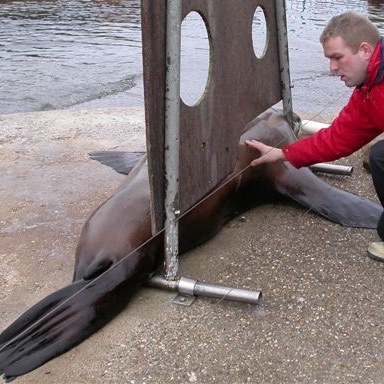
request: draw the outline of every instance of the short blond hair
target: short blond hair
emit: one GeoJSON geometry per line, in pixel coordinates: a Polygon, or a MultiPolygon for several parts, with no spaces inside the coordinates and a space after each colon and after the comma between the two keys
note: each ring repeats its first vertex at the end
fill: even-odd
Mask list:
{"type": "Polygon", "coordinates": [[[381,38],[378,28],[369,20],[365,17],[354,12],[347,12],[334,17],[328,22],[320,37],[320,41],[323,45],[330,37],[342,37],[348,46],[355,53],[357,52],[362,42],[366,42],[373,46],[377,44],[381,38]]]}

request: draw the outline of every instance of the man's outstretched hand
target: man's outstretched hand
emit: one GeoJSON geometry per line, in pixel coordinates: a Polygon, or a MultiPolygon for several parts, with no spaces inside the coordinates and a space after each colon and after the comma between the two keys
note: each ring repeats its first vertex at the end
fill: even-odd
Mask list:
{"type": "Polygon", "coordinates": [[[252,167],[258,165],[265,163],[270,163],[281,160],[285,160],[285,156],[283,152],[280,148],[275,148],[264,144],[258,141],[254,140],[248,140],[245,142],[247,146],[260,152],[261,156],[251,162],[252,167]]]}

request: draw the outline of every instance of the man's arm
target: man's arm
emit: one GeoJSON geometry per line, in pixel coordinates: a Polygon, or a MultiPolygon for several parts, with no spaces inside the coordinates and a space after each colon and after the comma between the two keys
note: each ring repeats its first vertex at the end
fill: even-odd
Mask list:
{"type": "Polygon", "coordinates": [[[337,118],[333,122],[330,127],[321,130],[311,136],[286,146],[281,149],[268,146],[260,142],[253,140],[245,141],[248,146],[260,152],[261,156],[250,163],[254,166],[264,163],[269,163],[280,160],[287,160],[294,166],[298,168],[311,165],[318,162],[332,161],[342,157],[347,156],[360,148],[382,132],[382,129],[375,127],[371,120],[369,115],[363,105],[364,103],[361,95],[355,90],[349,102],[343,109],[337,118]]]}
{"type": "MultiPolygon", "coordinates": [[[[378,128],[371,118],[372,112],[370,112],[373,102],[364,100],[364,96],[360,90],[355,89],[349,101],[332,123],[329,128],[324,128],[311,136],[286,146],[282,148],[285,157],[291,164],[297,168],[311,165],[315,163],[331,161],[348,156],[366,144],[383,131],[378,128]]],[[[379,103],[376,97],[376,103],[379,103]]]]}

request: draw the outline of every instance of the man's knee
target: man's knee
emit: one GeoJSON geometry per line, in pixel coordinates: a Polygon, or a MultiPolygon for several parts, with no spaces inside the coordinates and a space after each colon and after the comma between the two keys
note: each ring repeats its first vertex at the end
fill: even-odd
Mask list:
{"type": "Polygon", "coordinates": [[[371,149],[369,159],[370,167],[379,167],[383,169],[384,171],[384,140],[380,140],[371,147],[371,149]]]}

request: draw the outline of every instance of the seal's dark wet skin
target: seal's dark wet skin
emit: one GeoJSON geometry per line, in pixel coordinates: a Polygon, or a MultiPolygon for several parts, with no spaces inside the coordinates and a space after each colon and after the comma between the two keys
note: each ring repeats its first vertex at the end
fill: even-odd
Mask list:
{"type": "MultiPolygon", "coordinates": [[[[136,291],[161,264],[163,259],[163,244],[162,233],[151,236],[150,198],[146,158],[144,154],[135,154],[135,158],[126,153],[109,153],[100,155],[95,153],[94,158],[103,157],[103,162],[123,172],[129,173],[123,185],[91,215],[83,227],[77,248],[73,282],[67,286],[49,295],[23,314],[0,335],[0,373],[9,381],[36,368],[80,343],[106,324],[127,306],[131,297],[136,291]],[[132,169],[132,160],[137,163],[132,169]]],[[[290,198],[330,220],[346,226],[375,228],[382,209],[378,204],[328,185],[307,169],[298,170],[286,163],[281,163],[250,168],[240,173],[258,154],[244,145],[245,140],[256,139],[270,145],[282,145],[295,139],[288,125],[280,115],[269,112],[249,123],[241,137],[236,167],[226,181],[225,186],[210,195],[180,220],[180,252],[185,251],[212,237],[228,220],[243,211],[272,200],[290,198]]]]}

